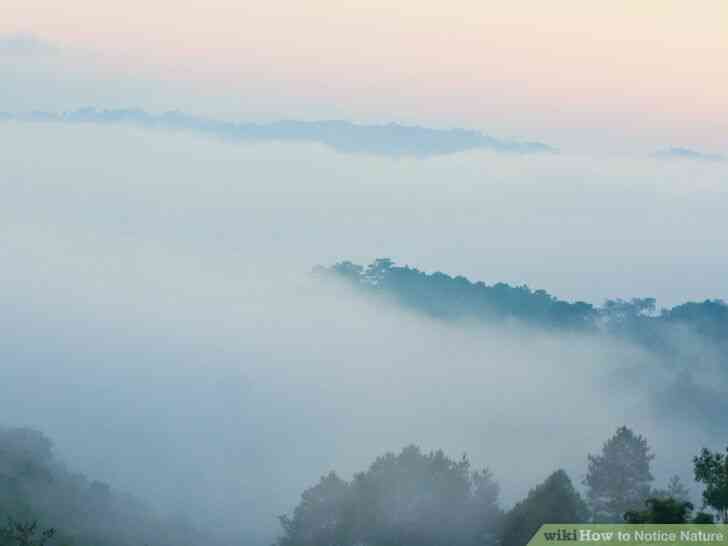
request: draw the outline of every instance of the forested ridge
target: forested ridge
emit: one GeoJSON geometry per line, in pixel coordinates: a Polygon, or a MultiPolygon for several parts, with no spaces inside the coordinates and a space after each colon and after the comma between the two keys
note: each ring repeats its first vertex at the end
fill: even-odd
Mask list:
{"type": "Polygon", "coordinates": [[[601,306],[581,301],[571,302],[563,300],[542,289],[532,289],[527,286],[514,286],[501,282],[489,285],[481,281],[474,282],[462,276],[451,276],[438,271],[430,274],[408,266],[398,266],[390,258],[380,258],[365,267],[345,260],[329,267],[317,267],[314,271],[317,275],[333,277],[344,280],[371,295],[390,297],[399,304],[441,319],[456,320],[476,319],[486,321],[506,321],[511,319],[539,327],[598,331],[603,330],[630,338],[669,354],[669,335],[677,328],[684,328],[728,350],[728,305],[722,299],[711,299],[700,302],[689,302],[666,309],[658,309],[656,299],[649,297],[608,300],[601,306]]]}
{"type": "MultiPolygon", "coordinates": [[[[654,411],[690,422],[719,433],[726,431],[722,416],[728,413],[728,402],[721,390],[720,381],[728,381],[728,304],[721,299],[710,299],[700,302],[688,302],[668,308],[658,308],[656,300],[651,297],[608,300],[600,305],[580,301],[572,302],[563,300],[542,289],[533,289],[527,286],[514,286],[501,282],[489,285],[481,281],[474,282],[462,276],[451,276],[441,272],[427,273],[408,266],[398,266],[390,258],[380,258],[365,267],[345,260],[328,267],[317,266],[313,272],[317,279],[342,281],[367,297],[394,303],[422,315],[449,322],[490,325],[519,326],[553,332],[574,332],[623,341],[645,350],[666,369],[676,374],[672,387],[659,392],[650,393],[654,411]],[[703,381],[708,374],[714,379],[703,381]]],[[[647,374],[651,371],[646,365],[642,372],[647,374]]]]}

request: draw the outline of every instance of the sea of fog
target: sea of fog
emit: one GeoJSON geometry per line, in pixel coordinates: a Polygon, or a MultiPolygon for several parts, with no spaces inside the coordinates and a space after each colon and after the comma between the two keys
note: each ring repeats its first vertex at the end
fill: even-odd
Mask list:
{"type": "Polygon", "coordinates": [[[586,471],[586,458],[622,423],[646,435],[655,452],[658,482],[677,472],[689,479],[694,447],[715,442],[699,429],[670,422],[651,411],[647,394],[671,382],[671,373],[640,348],[583,334],[544,333],[517,326],[447,325],[386,304],[370,302],[342,287],[317,284],[307,275],[313,266],[347,259],[362,263],[385,256],[420,269],[545,289],[562,298],[602,303],[606,298],[652,296],[662,305],[727,296],[728,173],[724,164],[560,155],[502,155],[472,152],[427,159],[342,155],[317,145],[240,144],[176,133],[125,128],[0,123],[0,321],[4,334],[0,349],[2,424],[35,426],[54,439],[60,456],[76,469],[145,498],[164,511],[182,511],[231,535],[246,530],[266,539],[276,532],[276,515],[292,509],[302,489],[333,468],[348,478],[382,453],[412,443],[458,456],[467,451],[476,467],[489,466],[502,487],[504,504],[511,503],[560,466],[578,483],[586,471]]]}

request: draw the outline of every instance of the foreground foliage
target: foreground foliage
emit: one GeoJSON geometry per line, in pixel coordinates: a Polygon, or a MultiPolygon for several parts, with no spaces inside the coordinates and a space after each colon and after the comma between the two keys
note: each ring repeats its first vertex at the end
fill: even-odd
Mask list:
{"type": "Polygon", "coordinates": [[[147,544],[158,546],[181,546],[213,543],[212,539],[182,522],[163,519],[143,503],[129,495],[117,492],[103,482],[88,480],[85,476],[71,472],[54,457],[51,441],[41,433],[27,428],[0,428],[0,518],[11,518],[0,535],[5,542],[2,546],[41,546],[52,538],[54,543],[72,546],[137,546],[147,544]],[[59,531],[41,530],[40,525],[51,527],[59,531]]]}
{"type": "Polygon", "coordinates": [[[333,473],[323,477],[318,484],[306,490],[292,516],[280,517],[284,535],[278,542],[278,546],[340,546],[364,544],[380,545],[415,544],[425,546],[445,545],[462,546],[491,543],[494,539],[494,526],[501,514],[497,504],[498,488],[488,471],[472,471],[468,459],[452,460],[439,451],[426,454],[414,446],[408,446],[397,455],[390,453],[377,459],[366,472],[358,473],[351,482],[346,482],[333,473]]]}

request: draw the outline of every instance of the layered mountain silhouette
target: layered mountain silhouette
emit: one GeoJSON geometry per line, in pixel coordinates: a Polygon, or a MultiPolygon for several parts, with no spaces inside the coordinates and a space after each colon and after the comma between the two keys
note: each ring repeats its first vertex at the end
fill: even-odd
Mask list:
{"type": "Polygon", "coordinates": [[[725,161],[726,157],[718,154],[706,153],[683,147],[670,147],[656,152],[652,156],[658,159],[676,159],[702,161],[725,161]]]}
{"type": "Polygon", "coordinates": [[[78,110],[60,113],[38,111],[20,114],[0,113],[0,121],[12,121],[77,124],[83,123],[104,124],[126,124],[165,129],[191,131],[237,141],[287,141],[320,143],[343,153],[360,153],[389,156],[410,156],[423,157],[449,154],[478,149],[517,154],[556,153],[557,149],[539,142],[515,141],[498,139],[473,130],[459,129],[437,129],[392,123],[381,125],[367,125],[338,120],[322,121],[301,121],[291,120],[260,124],[218,120],[190,115],[177,111],[155,114],[136,109],[99,110],[95,108],[84,108],[78,110]]]}

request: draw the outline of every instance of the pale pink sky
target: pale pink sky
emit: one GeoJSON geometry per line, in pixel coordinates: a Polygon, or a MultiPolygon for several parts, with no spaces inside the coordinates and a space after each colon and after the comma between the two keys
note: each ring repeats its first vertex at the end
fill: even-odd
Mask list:
{"type": "Polygon", "coordinates": [[[648,147],[658,143],[692,145],[719,152],[728,150],[728,6],[725,0],[673,1],[530,1],[514,2],[403,0],[397,2],[374,0],[350,2],[330,0],[284,1],[207,0],[203,2],[176,0],[128,0],[121,2],[90,0],[5,0],[0,11],[0,33],[7,35],[19,32],[31,33],[95,66],[95,74],[69,69],[54,73],[57,79],[76,77],[88,84],[71,86],[79,95],[63,94],[70,107],[110,93],[84,93],[92,80],[121,81],[115,106],[130,103],[144,107],[184,107],[200,112],[251,118],[347,118],[362,121],[397,121],[473,127],[505,135],[522,136],[566,143],[593,139],[616,144],[628,137],[648,147]],[[138,89],[137,95],[121,96],[126,87],[138,89]]]}

